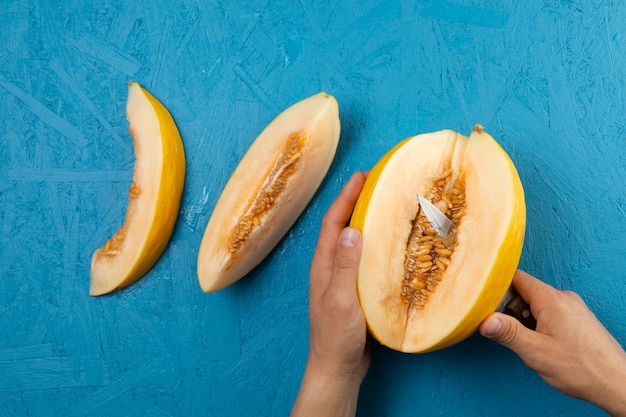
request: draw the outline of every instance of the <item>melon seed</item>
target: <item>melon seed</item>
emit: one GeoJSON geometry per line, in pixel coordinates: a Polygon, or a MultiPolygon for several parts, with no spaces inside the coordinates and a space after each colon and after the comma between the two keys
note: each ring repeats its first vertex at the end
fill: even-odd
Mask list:
{"type": "Polygon", "coordinates": [[[253,229],[261,224],[261,218],[269,212],[273,206],[276,200],[285,188],[290,177],[297,171],[302,154],[302,149],[305,138],[299,133],[293,133],[286,140],[285,146],[274,163],[274,165],[265,181],[266,184],[259,190],[256,197],[244,215],[242,215],[236,225],[231,231],[230,235],[229,252],[232,254],[236,253],[246,242],[253,229]]]}
{"type": "MultiPolygon", "coordinates": [[[[411,308],[422,309],[428,301],[429,295],[434,291],[441,280],[444,272],[450,266],[450,258],[454,250],[454,242],[449,248],[444,244],[422,210],[418,210],[415,218],[412,223],[405,254],[405,271],[403,281],[402,298],[411,308]]],[[[454,224],[458,225],[462,218],[465,202],[464,185],[461,178],[452,179],[452,168],[446,168],[434,181],[434,185],[423,195],[451,218],[454,224]]]]}
{"type": "Polygon", "coordinates": [[[141,192],[141,190],[139,186],[134,182],[132,182],[129,189],[128,193],[130,198],[138,198],[141,192]]]}

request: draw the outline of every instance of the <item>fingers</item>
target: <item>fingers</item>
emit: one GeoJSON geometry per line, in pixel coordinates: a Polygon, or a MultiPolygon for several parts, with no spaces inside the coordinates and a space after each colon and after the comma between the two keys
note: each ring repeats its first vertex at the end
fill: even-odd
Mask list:
{"type": "Polygon", "coordinates": [[[511,349],[523,359],[527,352],[532,352],[537,341],[542,335],[525,327],[516,319],[510,316],[500,313],[493,313],[482,322],[479,328],[480,333],[484,336],[497,342],[502,345],[511,349]]]}
{"type": "MultiPolygon", "coordinates": [[[[493,313],[484,320],[481,324],[479,330],[482,335],[499,343],[504,346],[508,347],[520,356],[524,356],[528,352],[532,350],[542,336],[541,334],[527,328],[523,325],[515,318],[501,313],[493,313]]],[[[517,270],[513,279],[513,284],[515,288],[521,296],[530,306],[534,316],[538,317],[538,313],[543,307],[544,301],[546,297],[553,298],[553,292],[557,292],[557,290],[529,274],[521,270],[517,270]]]]}
{"type": "Polygon", "coordinates": [[[365,181],[365,174],[356,171],[345,185],[342,190],[325,215],[322,221],[322,228],[319,240],[327,241],[331,240],[327,235],[331,235],[335,238],[331,239],[335,243],[337,237],[341,231],[346,225],[351,215],[365,181]]]}
{"type": "Polygon", "coordinates": [[[334,256],[333,269],[330,282],[327,291],[332,293],[339,299],[355,301],[356,295],[356,280],[361,254],[361,235],[358,229],[350,227],[346,227],[341,232],[334,256]]]}
{"type": "Polygon", "coordinates": [[[517,270],[513,279],[514,286],[521,296],[530,306],[532,312],[538,322],[537,331],[528,329],[515,318],[511,316],[497,312],[490,315],[481,323],[479,330],[482,335],[497,342],[502,345],[509,348],[526,362],[534,355],[541,354],[549,337],[539,328],[546,325],[540,321],[545,308],[552,307],[561,294],[558,290],[521,270],[517,270]]]}
{"type": "Polygon", "coordinates": [[[553,287],[543,282],[522,270],[517,270],[513,279],[513,284],[515,288],[522,297],[531,307],[538,302],[541,303],[541,299],[545,299],[547,297],[552,298],[557,290],[553,287]]]}
{"type": "Polygon", "coordinates": [[[340,233],[345,227],[351,215],[365,181],[365,174],[356,171],[352,176],[328,210],[324,216],[315,252],[311,266],[311,291],[315,292],[319,290],[323,292],[327,286],[332,272],[334,255],[340,233]]]}

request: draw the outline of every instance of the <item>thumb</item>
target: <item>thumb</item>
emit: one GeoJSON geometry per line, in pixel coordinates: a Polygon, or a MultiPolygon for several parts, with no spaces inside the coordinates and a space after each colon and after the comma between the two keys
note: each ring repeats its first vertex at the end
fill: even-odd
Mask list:
{"type": "Polygon", "coordinates": [[[521,324],[518,320],[508,315],[500,313],[493,313],[482,322],[479,329],[480,333],[485,337],[495,341],[519,354],[527,350],[530,340],[528,332],[533,332],[521,324]]]}
{"type": "Polygon", "coordinates": [[[355,291],[355,282],[361,256],[361,235],[358,229],[350,227],[346,227],[342,231],[339,237],[338,244],[335,250],[332,276],[330,284],[331,290],[346,294],[344,291],[355,291]]]}

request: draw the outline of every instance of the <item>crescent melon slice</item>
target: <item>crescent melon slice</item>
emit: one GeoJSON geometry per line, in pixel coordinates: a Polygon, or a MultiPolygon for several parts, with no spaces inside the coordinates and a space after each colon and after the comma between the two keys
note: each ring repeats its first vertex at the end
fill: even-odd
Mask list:
{"type": "Polygon", "coordinates": [[[129,84],[126,112],[136,157],[132,182],[130,186],[126,216],[121,228],[101,247],[93,253],[91,267],[90,295],[94,296],[106,294],[125,287],[138,280],[150,270],[164,251],[171,237],[178,215],[185,177],[186,163],[183,145],[179,132],[172,117],[166,108],[154,97],[134,81],[129,84]]]}

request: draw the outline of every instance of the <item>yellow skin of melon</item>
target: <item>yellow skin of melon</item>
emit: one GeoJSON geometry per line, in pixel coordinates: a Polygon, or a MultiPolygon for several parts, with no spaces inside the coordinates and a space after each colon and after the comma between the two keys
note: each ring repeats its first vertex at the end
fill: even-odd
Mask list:
{"type": "Polygon", "coordinates": [[[282,112],[256,138],[232,174],[221,194],[206,227],[199,250],[197,269],[199,284],[204,292],[218,291],[236,282],[248,273],[266,257],[292,226],[310,201],[327,173],[336,152],[340,133],[340,124],[337,100],[330,95],[322,92],[296,103],[282,112]],[[271,203],[271,208],[257,217],[257,224],[252,227],[244,243],[233,253],[230,249],[234,232],[240,223],[246,223],[241,217],[249,213],[272,182],[271,178],[282,170],[279,163],[293,139],[298,148],[298,158],[291,168],[294,172],[288,175],[282,190],[271,203]]]}
{"type": "Polygon", "coordinates": [[[382,344],[398,351],[416,353],[432,351],[458,343],[474,333],[484,318],[495,310],[510,285],[521,255],[525,229],[525,205],[523,188],[514,165],[508,156],[492,137],[477,126],[469,138],[449,130],[415,136],[400,143],[385,155],[370,172],[351,219],[351,225],[361,230],[363,237],[363,251],[357,279],[358,293],[370,333],[382,344]],[[400,298],[403,277],[406,242],[419,205],[416,194],[426,192],[447,166],[452,168],[454,177],[461,174],[465,179],[466,211],[457,232],[457,244],[450,259],[451,263],[423,309],[411,309],[400,298]]]}
{"type": "Polygon", "coordinates": [[[151,269],[165,249],[171,237],[178,215],[185,177],[186,163],[183,145],[179,132],[171,115],[161,103],[136,82],[130,82],[129,87],[126,111],[129,124],[129,131],[133,139],[136,159],[125,220],[122,226],[105,245],[94,252],[91,265],[90,295],[95,296],[106,294],[123,288],[138,280],[151,269]]]}

